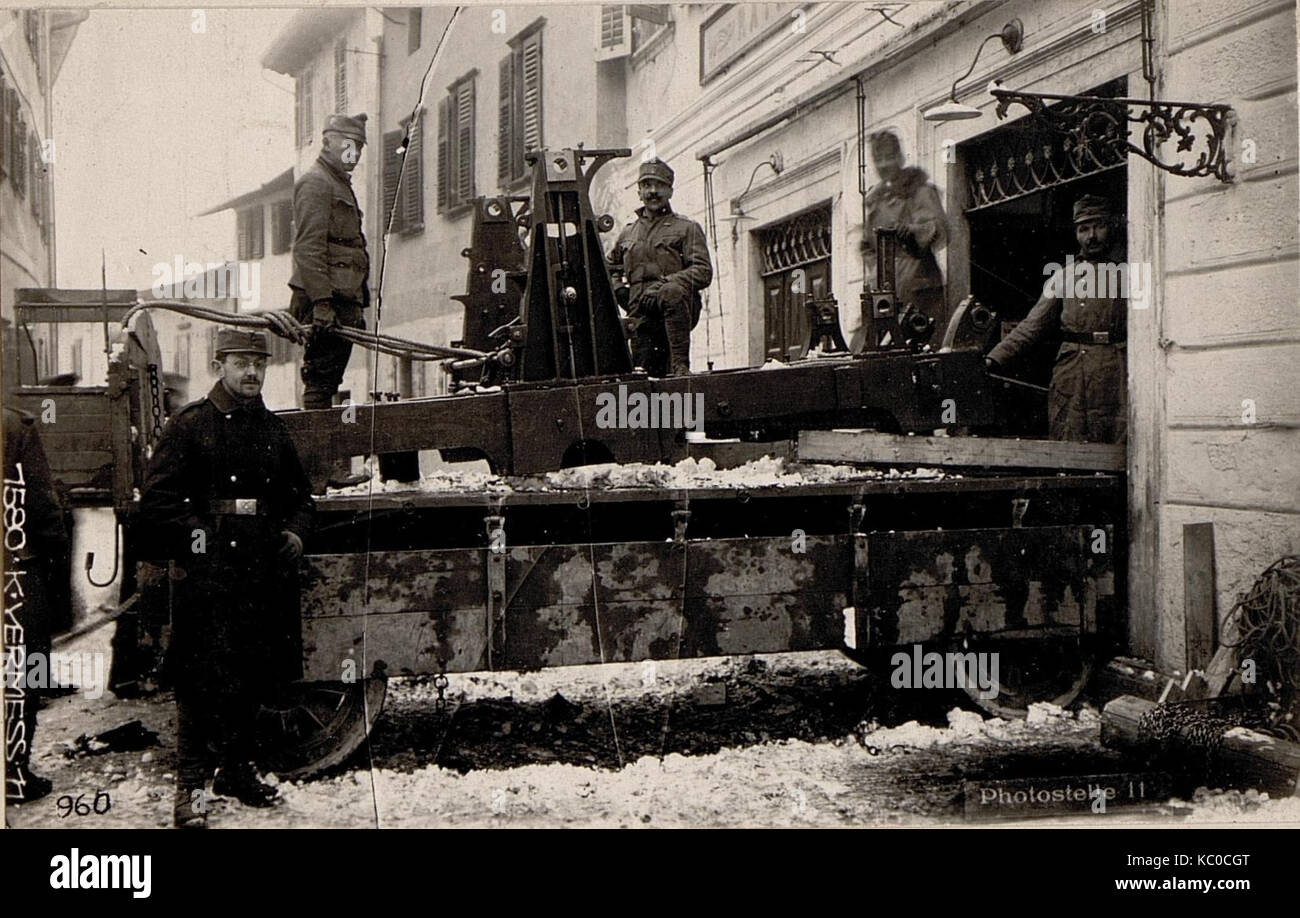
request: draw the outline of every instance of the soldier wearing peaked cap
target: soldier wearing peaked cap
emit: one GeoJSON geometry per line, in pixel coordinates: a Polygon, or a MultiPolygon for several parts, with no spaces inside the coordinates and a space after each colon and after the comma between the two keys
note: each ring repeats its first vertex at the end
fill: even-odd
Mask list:
{"type": "Polygon", "coordinates": [[[1049,434],[1051,439],[1119,443],[1126,440],[1127,418],[1126,330],[1127,299],[1122,290],[1106,289],[1117,274],[1097,267],[1122,265],[1125,254],[1115,210],[1109,201],[1096,195],[1084,195],[1073,204],[1073,222],[1081,253],[1073,266],[1076,272],[1088,272],[1097,280],[1085,289],[1057,270],[1046,282],[1042,296],[1021,323],[989,353],[987,360],[992,368],[1013,366],[1040,341],[1046,339],[1061,341],[1049,389],[1049,434]]]}
{"type": "MultiPolygon", "coordinates": [[[[358,163],[366,141],[366,114],[351,115],[331,114],[323,130],[321,152],[315,163],[299,178],[294,189],[295,240],[292,249],[293,272],[289,284],[293,292],[290,308],[295,320],[319,329],[337,325],[365,329],[364,311],[369,305],[368,275],[370,266],[363,229],[362,214],[352,188],[351,175],[358,163]]],[[[343,378],[353,345],[349,341],[331,334],[314,334],[306,346],[301,373],[304,384],[303,407],[307,409],[329,408],[343,378]]],[[[310,471],[316,493],[323,493],[326,484],[342,487],[365,480],[364,476],[352,476],[341,462],[331,467],[312,457],[310,471]]]]}
{"type": "Polygon", "coordinates": [[[630,288],[627,309],[633,328],[633,362],[654,376],[687,375],[690,371],[690,335],[702,312],[701,291],[711,283],[713,271],[703,230],[698,223],[674,212],[669,203],[673,193],[674,171],[660,159],[652,159],[640,164],[637,193],[644,205],[636,210],[637,219],[624,228],[608,257],[611,268],[622,271],[630,288]]]}
{"type": "Polygon", "coordinates": [[[178,717],[176,825],[203,823],[206,809],[201,795],[214,764],[221,767],[212,790],[255,806],[269,805],[277,794],[256,777],[253,726],[258,703],[276,684],[299,677],[297,568],[315,511],[309,483],[283,421],[265,407],[260,394],[269,353],[265,334],[224,328],[218,332],[212,370],[219,378],[206,397],[182,408],[166,425],[148,467],[140,504],[139,527],[153,542],[151,556],[173,562],[172,636],[165,665],[175,685],[178,717]],[[207,756],[210,744],[219,752],[215,763],[207,756]]]}

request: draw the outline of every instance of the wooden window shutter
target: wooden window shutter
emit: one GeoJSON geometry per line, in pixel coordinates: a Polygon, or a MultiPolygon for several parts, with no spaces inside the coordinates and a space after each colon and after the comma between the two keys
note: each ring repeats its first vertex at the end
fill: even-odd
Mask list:
{"type": "Polygon", "coordinates": [[[19,115],[13,130],[14,134],[14,159],[13,172],[11,176],[15,189],[20,196],[25,195],[28,165],[26,157],[26,127],[24,119],[19,115]]]}
{"type": "Polygon", "coordinates": [[[514,76],[514,54],[511,53],[501,60],[499,68],[498,115],[498,182],[503,189],[517,174],[514,149],[516,132],[514,124],[515,107],[514,76]]]}
{"type": "Polygon", "coordinates": [[[276,201],[271,206],[271,218],[272,254],[280,254],[290,251],[292,244],[292,203],[288,201],[276,201]]]}
{"type": "Polygon", "coordinates": [[[248,260],[250,248],[249,231],[249,212],[245,210],[237,211],[237,257],[241,260],[248,260]]]}
{"type": "Polygon", "coordinates": [[[600,8],[600,16],[597,24],[596,61],[609,60],[627,56],[631,50],[631,23],[625,7],[621,5],[605,5],[600,8]]]}
{"type": "Polygon", "coordinates": [[[348,104],[347,81],[347,59],[346,38],[339,41],[335,46],[334,63],[335,112],[345,113],[348,104]]]}
{"type": "Polygon", "coordinates": [[[301,148],[303,144],[303,121],[302,117],[303,97],[303,75],[298,75],[295,80],[294,105],[294,120],[295,148],[301,148]]]}
{"type": "Polygon", "coordinates": [[[399,130],[384,133],[383,138],[383,193],[384,197],[383,226],[386,232],[401,232],[402,214],[400,210],[394,215],[394,204],[397,198],[398,186],[401,174],[402,158],[397,152],[401,144],[403,132],[399,130]]]}
{"type": "Polygon", "coordinates": [[[475,163],[474,148],[475,82],[471,79],[460,84],[457,93],[456,183],[455,196],[457,204],[465,203],[474,197],[474,167],[475,163]]]}
{"type": "Polygon", "coordinates": [[[440,212],[446,209],[449,203],[449,190],[450,172],[448,134],[448,107],[449,97],[440,100],[438,111],[437,158],[437,207],[440,212]]]}
{"type": "Polygon", "coordinates": [[[303,84],[304,88],[302,113],[303,117],[303,128],[302,137],[304,145],[311,143],[314,127],[313,123],[314,105],[313,94],[315,75],[315,67],[308,67],[303,76],[303,84]]]}
{"type": "Polygon", "coordinates": [[[422,112],[417,114],[408,128],[407,136],[408,144],[403,160],[404,164],[402,187],[402,216],[404,232],[417,232],[422,230],[424,221],[422,164],[423,158],[422,142],[423,124],[422,112]]]}
{"type": "Polygon", "coordinates": [[[43,170],[39,155],[40,147],[39,139],[36,134],[31,133],[28,140],[30,169],[29,184],[30,189],[29,202],[30,213],[39,220],[40,212],[40,178],[43,170]]]}
{"type": "Polygon", "coordinates": [[[261,259],[264,255],[264,239],[265,235],[264,218],[264,205],[258,204],[250,209],[250,259],[261,259]]]}
{"type": "Polygon", "coordinates": [[[521,129],[524,152],[541,149],[543,145],[542,118],[542,33],[538,31],[524,39],[521,50],[522,90],[522,122],[521,129]]]}
{"type": "Polygon", "coordinates": [[[9,93],[4,77],[0,73],[0,179],[7,175],[11,158],[9,134],[9,93]]]}

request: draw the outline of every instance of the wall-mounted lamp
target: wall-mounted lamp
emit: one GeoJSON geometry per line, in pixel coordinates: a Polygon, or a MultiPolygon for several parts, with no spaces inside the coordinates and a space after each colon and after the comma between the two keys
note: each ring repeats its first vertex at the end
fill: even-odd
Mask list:
{"type": "Polygon", "coordinates": [[[1017,17],[1008,22],[999,33],[995,33],[986,37],[977,50],[975,57],[967,71],[953,81],[948,101],[923,112],[923,119],[933,122],[944,122],[973,119],[981,116],[980,109],[957,102],[956,91],[958,84],[972,73],[985,46],[993,39],[1000,39],[1007,52],[1014,55],[1020,51],[1023,46],[1023,25],[1017,17]]]}

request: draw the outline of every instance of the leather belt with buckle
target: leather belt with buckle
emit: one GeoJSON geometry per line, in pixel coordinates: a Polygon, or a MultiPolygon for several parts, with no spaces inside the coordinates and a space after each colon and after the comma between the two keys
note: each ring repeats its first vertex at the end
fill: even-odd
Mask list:
{"type": "Polygon", "coordinates": [[[1126,335],[1118,334],[1107,331],[1077,332],[1073,331],[1063,331],[1061,335],[1063,341],[1079,344],[1107,345],[1124,343],[1126,335]]]}
{"type": "Polygon", "coordinates": [[[258,499],[213,500],[209,502],[209,508],[212,513],[220,514],[243,515],[253,516],[258,514],[258,499]]]}

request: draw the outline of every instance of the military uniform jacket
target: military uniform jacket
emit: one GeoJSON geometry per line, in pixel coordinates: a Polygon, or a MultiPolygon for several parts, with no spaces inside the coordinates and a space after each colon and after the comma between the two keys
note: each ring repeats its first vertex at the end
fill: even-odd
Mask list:
{"type": "Polygon", "coordinates": [[[295,237],[292,250],[293,270],[289,285],[304,292],[312,302],[339,297],[369,306],[368,278],[369,260],[362,228],[362,214],[353,191],[350,176],[319,157],[295,184],[293,201],[295,228],[295,237]]]}
{"type": "Polygon", "coordinates": [[[211,680],[254,682],[294,676],[301,657],[293,645],[298,636],[296,572],[277,557],[285,529],[306,540],[315,513],[309,483],[283,421],[267,409],[260,397],[242,404],[218,381],[206,398],[186,405],[165,426],[146,473],[137,527],[153,558],[169,558],[173,563],[172,640],[166,664],[174,679],[201,687],[211,680]],[[257,501],[255,513],[230,513],[232,500],[257,501]]]}
{"type": "MultiPolygon", "coordinates": [[[[1099,344],[1062,341],[1058,351],[1049,390],[1048,412],[1051,438],[1061,440],[1104,442],[1123,442],[1127,432],[1126,347],[1124,343],[1099,344]]],[[[988,355],[1001,366],[1012,365],[1041,340],[1059,338],[1061,332],[1085,333],[1106,332],[1114,339],[1124,338],[1128,305],[1125,297],[1069,297],[1058,295],[1069,290],[1059,271],[1045,283],[1044,292],[1030,312],[988,355]]],[[[1101,263],[1120,264],[1125,255],[1122,247],[1115,246],[1101,263]]],[[[1075,263],[1076,270],[1093,267],[1079,255],[1075,263]]]]}
{"type": "Polygon", "coordinates": [[[893,184],[879,183],[867,194],[868,221],[863,242],[866,250],[875,258],[875,232],[878,227],[896,227],[899,232],[899,242],[895,264],[895,283],[901,302],[913,302],[918,292],[943,286],[943,277],[933,250],[946,246],[948,237],[947,223],[937,189],[929,180],[925,171],[915,167],[904,167],[893,184]]]}
{"type": "Polygon", "coordinates": [[[630,303],[634,304],[658,283],[676,284],[691,298],[693,319],[697,319],[702,307],[700,292],[712,282],[713,272],[704,232],[698,223],[672,211],[670,206],[659,217],[651,217],[642,206],[636,210],[637,218],[622,230],[608,258],[609,264],[622,269],[630,288],[630,303]]]}

